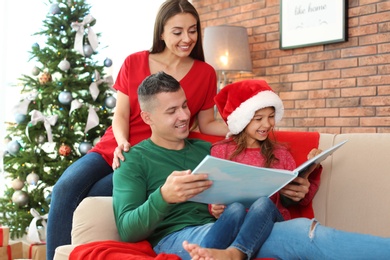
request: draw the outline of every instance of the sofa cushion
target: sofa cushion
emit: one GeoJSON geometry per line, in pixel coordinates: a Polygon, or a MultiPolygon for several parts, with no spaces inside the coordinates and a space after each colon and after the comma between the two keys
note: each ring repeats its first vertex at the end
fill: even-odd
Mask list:
{"type": "Polygon", "coordinates": [[[95,241],[106,240],[115,240],[119,241],[120,239],[115,222],[112,203],[112,197],[86,197],[79,205],[75,211],[73,220],[72,235],[72,244],[83,244],[95,241]]]}

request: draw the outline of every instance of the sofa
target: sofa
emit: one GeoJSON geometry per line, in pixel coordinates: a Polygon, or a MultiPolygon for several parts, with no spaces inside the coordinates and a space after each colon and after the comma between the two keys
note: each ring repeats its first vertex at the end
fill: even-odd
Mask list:
{"type": "MultiPolygon", "coordinates": [[[[319,133],[319,148],[324,150],[345,140],[349,141],[324,161],[322,163],[321,185],[313,201],[313,207],[315,218],[323,225],[343,230],[381,236],[390,237],[390,195],[388,191],[390,187],[390,133],[355,133],[335,134],[319,133]]],[[[90,197],[83,200],[74,213],[71,245],[64,245],[56,249],[54,260],[67,259],[74,248],[80,245],[95,241],[120,240],[116,227],[113,213],[111,197],[90,197]]],[[[295,146],[306,143],[305,132],[289,132],[298,137],[294,140],[295,146]]],[[[218,139],[207,139],[212,142],[218,139]]]]}

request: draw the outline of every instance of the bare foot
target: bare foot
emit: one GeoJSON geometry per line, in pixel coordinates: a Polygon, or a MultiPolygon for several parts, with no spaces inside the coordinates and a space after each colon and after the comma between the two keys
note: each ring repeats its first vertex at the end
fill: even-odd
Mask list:
{"type": "Polygon", "coordinates": [[[192,259],[193,260],[232,260],[245,259],[245,254],[237,249],[235,248],[229,248],[222,250],[219,249],[203,248],[196,244],[190,244],[186,241],[183,242],[183,247],[190,255],[192,259]]]}

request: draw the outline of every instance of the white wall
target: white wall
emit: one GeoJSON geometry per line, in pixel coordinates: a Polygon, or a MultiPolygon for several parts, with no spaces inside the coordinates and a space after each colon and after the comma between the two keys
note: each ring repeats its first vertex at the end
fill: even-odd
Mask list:
{"type": "MultiPolygon", "coordinates": [[[[43,23],[50,8],[48,1],[38,0],[1,0],[0,5],[0,110],[0,154],[4,147],[4,137],[5,131],[3,121],[13,121],[12,107],[19,102],[19,89],[9,87],[18,83],[17,79],[23,74],[31,75],[31,70],[35,62],[28,62],[30,49],[33,43],[37,42],[40,46],[44,45],[45,37],[31,36],[42,28],[43,23]]],[[[152,43],[153,27],[156,13],[163,0],[132,1],[114,0],[107,1],[95,0],[86,0],[92,6],[91,15],[96,19],[95,32],[101,32],[100,47],[109,46],[103,49],[98,48],[99,55],[97,59],[102,61],[107,57],[113,60],[113,65],[107,72],[115,78],[125,57],[131,53],[136,51],[150,49],[152,43]]],[[[0,161],[0,196],[3,196],[4,183],[2,167],[2,155],[0,161]]]]}

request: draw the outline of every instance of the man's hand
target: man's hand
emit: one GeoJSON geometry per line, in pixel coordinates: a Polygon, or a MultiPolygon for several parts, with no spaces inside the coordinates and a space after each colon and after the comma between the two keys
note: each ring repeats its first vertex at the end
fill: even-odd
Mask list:
{"type": "Polygon", "coordinates": [[[219,218],[224,211],[226,207],[225,205],[221,204],[211,204],[211,210],[210,210],[212,215],[217,219],[219,218]]]}
{"type": "Polygon", "coordinates": [[[114,170],[120,167],[120,161],[124,161],[125,159],[123,155],[123,152],[127,152],[129,151],[131,146],[129,142],[126,141],[125,143],[119,145],[114,151],[114,156],[113,160],[112,167],[114,170]]]}
{"type": "Polygon", "coordinates": [[[177,203],[184,202],[207,189],[212,185],[212,181],[208,180],[207,174],[191,174],[191,170],[184,171],[175,171],[170,174],[161,188],[161,193],[164,200],[169,203],[177,203]]]}

